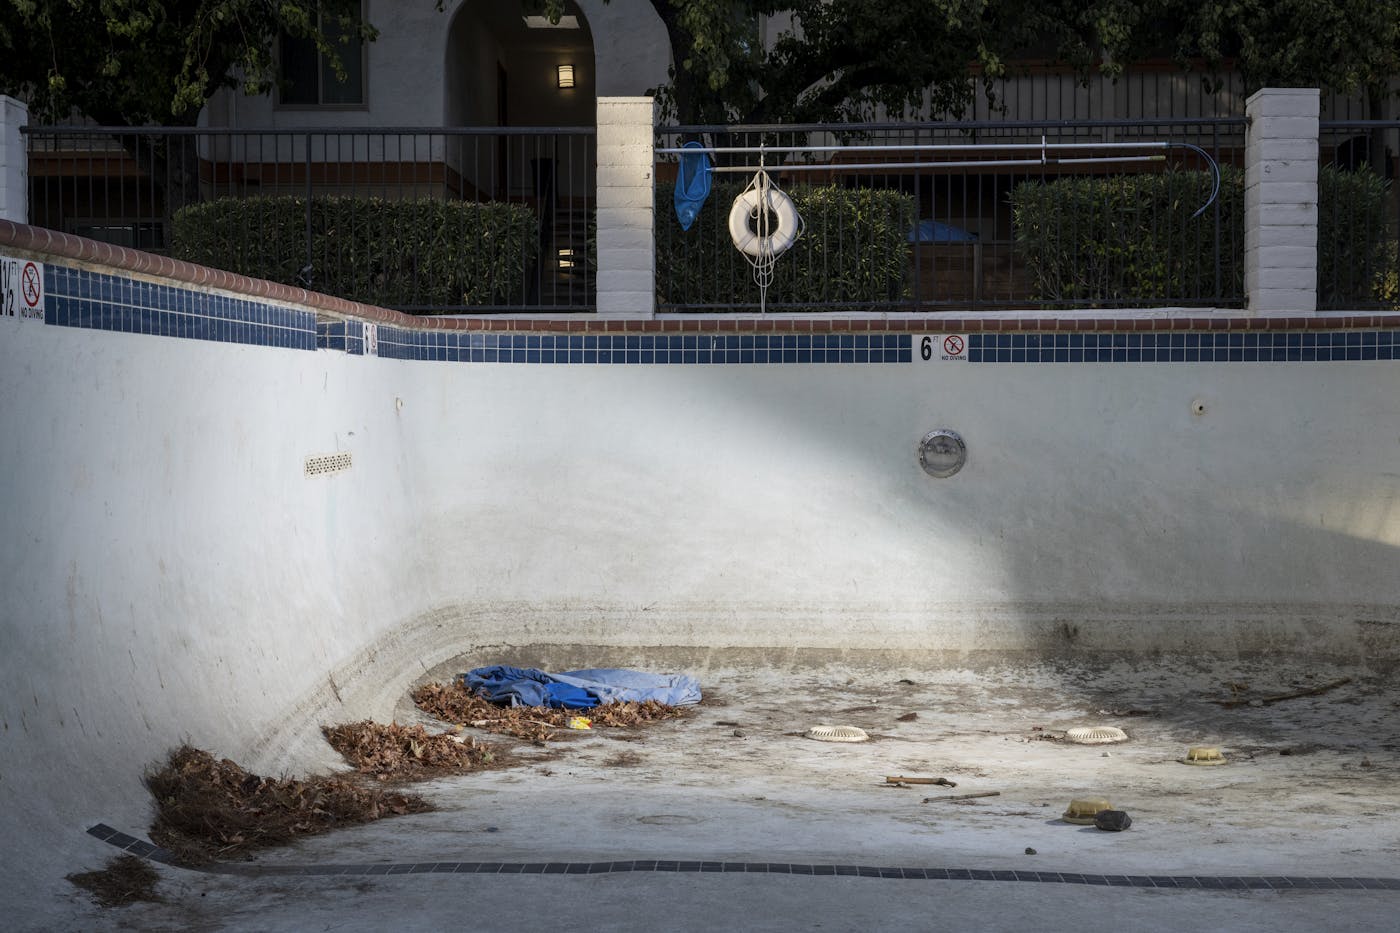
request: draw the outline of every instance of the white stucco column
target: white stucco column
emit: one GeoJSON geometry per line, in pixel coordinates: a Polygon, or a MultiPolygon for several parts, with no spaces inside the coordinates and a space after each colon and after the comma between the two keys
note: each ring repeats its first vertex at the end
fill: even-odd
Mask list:
{"type": "Polygon", "coordinates": [[[27,202],[27,156],[24,140],[20,130],[28,121],[27,104],[7,96],[0,95],[0,218],[19,223],[28,223],[27,202]]]}
{"type": "Polygon", "coordinates": [[[651,97],[599,97],[597,104],[597,303],[599,316],[652,316],[655,303],[655,262],[653,224],[654,205],[653,102],[651,97]]]}
{"type": "Polygon", "coordinates": [[[1257,312],[1315,312],[1317,307],[1317,254],[1319,127],[1320,97],[1318,89],[1263,88],[1247,100],[1245,207],[1245,289],[1248,309],[1257,312]]]}

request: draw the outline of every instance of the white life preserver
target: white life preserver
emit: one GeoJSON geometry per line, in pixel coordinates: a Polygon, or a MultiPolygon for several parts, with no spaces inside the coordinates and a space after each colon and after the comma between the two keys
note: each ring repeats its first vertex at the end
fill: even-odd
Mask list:
{"type": "Polygon", "coordinates": [[[776,216],[776,228],[766,237],[761,237],[752,229],[751,222],[757,215],[761,195],[759,188],[750,188],[736,197],[730,211],[728,225],[732,240],[740,251],[751,257],[775,256],[783,252],[793,245],[800,231],[800,217],[790,197],[780,190],[769,187],[767,198],[768,209],[776,216]]]}

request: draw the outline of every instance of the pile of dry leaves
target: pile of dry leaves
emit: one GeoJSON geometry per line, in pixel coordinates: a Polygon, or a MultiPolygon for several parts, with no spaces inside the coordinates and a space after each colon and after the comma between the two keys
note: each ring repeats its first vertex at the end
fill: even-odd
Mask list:
{"type": "Polygon", "coordinates": [[[429,810],[429,805],[419,797],[366,786],[355,780],[325,776],[302,780],[269,778],[251,774],[229,759],[217,760],[207,752],[185,745],[172,752],[166,763],[145,777],[158,809],[150,838],[186,860],[195,862],[277,844],[299,836],[317,834],[342,825],[369,822],[382,817],[429,810]]]}
{"type": "Polygon", "coordinates": [[[685,708],[672,706],[655,701],[611,703],[585,710],[567,710],[542,707],[499,707],[474,694],[459,679],[448,683],[431,683],[416,688],[411,695],[419,708],[440,720],[539,742],[555,737],[555,730],[567,729],[569,721],[579,715],[587,717],[595,727],[631,727],[650,722],[684,717],[688,714],[685,708]]]}
{"type": "Polygon", "coordinates": [[[472,738],[441,733],[431,734],[421,725],[380,724],[367,720],[322,729],[328,742],[360,772],[374,775],[380,780],[419,780],[443,774],[471,772],[490,767],[499,767],[506,763],[499,751],[472,738]]]}
{"type": "Polygon", "coordinates": [[[104,907],[119,907],[139,901],[158,902],[162,900],[156,891],[156,885],[160,879],[159,874],[143,859],[130,855],[121,855],[109,860],[104,869],[66,876],[71,883],[89,892],[97,904],[104,907]]]}

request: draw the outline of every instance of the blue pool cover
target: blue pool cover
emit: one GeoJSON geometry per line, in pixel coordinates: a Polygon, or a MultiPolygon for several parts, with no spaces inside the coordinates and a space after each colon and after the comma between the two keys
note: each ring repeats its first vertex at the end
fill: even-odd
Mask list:
{"type": "Polygon", "coordinates": [[[589,669],[550,674],[540,670],[498,665],[475,669],[460,676],[469,690],[499,705],[522,706],[545,706],[570,709],[588,709],[604,703],[653,700],[670,705],[693,705],[701,700],[699,682],[688,675],[659,675],[624,669],[589,669]]]}
{"type": "Polygon", "coordinates": [[[912,243],[974,243],[978,241],[978,235],[957,227],[932,220],[921,220],[908,232],[907,240],[912,243]]]}

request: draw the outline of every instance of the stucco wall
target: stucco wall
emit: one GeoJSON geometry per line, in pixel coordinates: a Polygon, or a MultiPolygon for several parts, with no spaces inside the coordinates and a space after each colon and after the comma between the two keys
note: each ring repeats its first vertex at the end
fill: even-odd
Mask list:
{"type": "MultiPolygon", "coordinates": [[[[442,13],[431,3],[391,3],[386,0],[367,0],[367,18],[379,28],[379,38],[367,46],[368,101],[364,107],[334,108],[279,108],[271,96],[249,97],[227,90],[215,95],[203,117],[205,124],[250,127],[413,126],[464,125],[496,124],[495,65],[503,53],[479,27],[479,12],[471,5],[489,0],[450,0],[442,13]]],[[[595,95],[636,95],[665,82],[671,54],[664,27],[648,0],[588,0],[579,4],[593,37],[593,60],[578,61],[579,87],[566,99],[557,89],[534,86],[549,77],[553,63],[524,62],[512,68],[511,122],[516,125],[582,125],[592,122],[592,100],[595,95]]]]}

